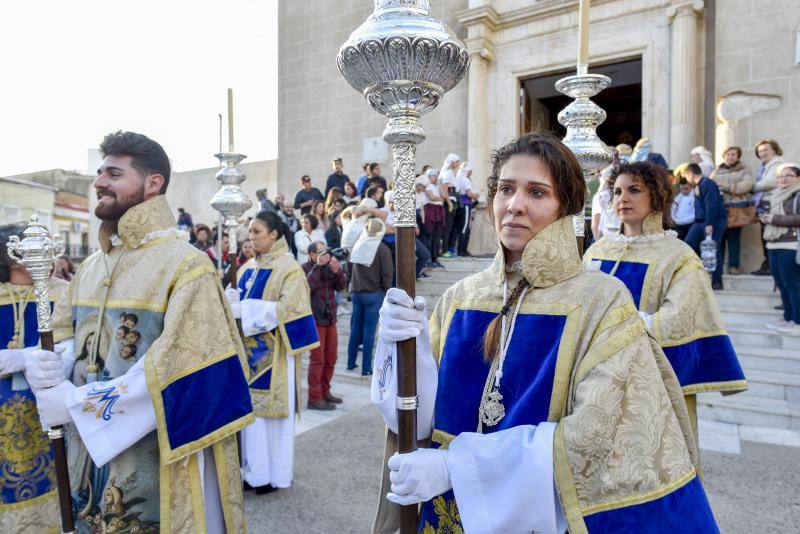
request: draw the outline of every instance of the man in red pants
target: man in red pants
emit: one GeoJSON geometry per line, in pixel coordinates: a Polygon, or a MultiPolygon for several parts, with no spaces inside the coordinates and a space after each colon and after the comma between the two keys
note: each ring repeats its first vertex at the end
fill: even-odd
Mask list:
{"type": "Polygon", "coordinates": [[[307,277],[310,290],[311,306],[320,341],[319,346],[311,351],[308,373],[308,409],[331,410],[343,400],[330,392],[330,383],[337,357],[337,306],[335,292],[343,290],[345,286],[345,278],[339,261],[331,256],[323,242],[313,242],[308,247],[309,261],[302,265],[307,277]]]}

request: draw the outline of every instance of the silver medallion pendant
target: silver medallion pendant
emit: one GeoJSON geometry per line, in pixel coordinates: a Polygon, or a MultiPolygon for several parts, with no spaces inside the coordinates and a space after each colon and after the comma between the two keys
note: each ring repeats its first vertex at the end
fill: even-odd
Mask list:
{"type": "Polygon", "coordinates": [[[482,413],[481,416],[482,423],[487,426],[495,426],[505,417],[505,409],[502,403],[503,396],[499,392],[499,391],[495,389],[489,393],[489,394],[482,413]]]}

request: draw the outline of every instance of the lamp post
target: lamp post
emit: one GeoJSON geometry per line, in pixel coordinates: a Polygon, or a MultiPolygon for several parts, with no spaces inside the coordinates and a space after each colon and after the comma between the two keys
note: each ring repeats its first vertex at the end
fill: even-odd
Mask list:
{"type": "MultiPolygon", "coordinates": [[[[463,78],[469,66],[469,55],[467,49],[444,23],[430,15],[430,0],[374,0],[375,10],[362,25],[354,31],[340,49],[337,58],[339,70],[348,83],[365,97],[372,108],[389,119],[382,138],[392,147],[396,230],[396,269],[398,286],[414,298],[415,293],[415,196],[413,186],[416,173],[416,145],[426,140],[419,122],[422,115],[435,109],[441,98],[463,78]]],[[[414,339],[398,342],[398,436],[399,452],[410,452],[416,449],[416,409],[418,402],[416,390],[416,348],[414,339]]],[[[405,506],[402,512],[400,533],[409,534],[417,531],[417,506],[405,506]]]]}
{"type": "MultiPolygon", "coordinates": [[[[563,142],[575,154],[582,168],[585,180],[591,180],[600,171],[612,163],[613,153],[597,135],[597,128],[607,117],[606,112],[590,99],[609,86],[612,80],[602,74],[588,74],[588,46],[589,0],[580,0],[579,49],[576,75],[565,77],[556,82],[555,87],[558,91],[574,99],[571,103],[558,114],[558,120],[567,130],[563,142]]],[[[582,256],[585,224],[583,211],[572,216],[579,252],[582,256]]]]}

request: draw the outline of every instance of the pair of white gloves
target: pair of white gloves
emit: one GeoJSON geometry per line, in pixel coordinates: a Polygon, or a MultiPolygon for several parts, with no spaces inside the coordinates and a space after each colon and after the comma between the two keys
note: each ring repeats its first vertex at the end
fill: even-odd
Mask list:
{"type": "Polygon", "coordinates": [[[72,420],[67,408],[67,399],[69,392],[77,387],[64,378],[72,366],[72,361],[65,365],[65,358],[61,355],[68,349],[64,344],[58,344],[54,352],[36,349],[32,347],[20,349],[6,349],[0,350],[0,375],[24,371],[25,377],[36,397],[37,407],[43,427],[48,428],[67,423],[72,420]]]}
{"type": "MultiPolygon", "coordinates": [[[[393,343],[412,338],[416,338],[418,392],[420,396],[420,405],[418,411],[418,439],[430,437],[438,374],[437,367],[431,351],[426,302],[422,297],[411,298],[406,292],[398,288],[390,288],[387,293],[380,311],[379,326],[379,343],[393,343]]],[[[387,462],[392,491],[386,495],[388,500],[401,505],[410,505],[427,501],[451,489],[452,485],[448,463],[448,450],[419,449],[411,453],[395,454],[387,462]]],[[[372,396],[387,425],[393,432],[397,433],[397,418],[393,397],[379,402],[377,396],[379,373],[374,373],[373,377],[372,396]]],[[[393,376],[383,378],[387,383],[396,384],[397,364],[393,360],[391,372],[393,376]]]]}

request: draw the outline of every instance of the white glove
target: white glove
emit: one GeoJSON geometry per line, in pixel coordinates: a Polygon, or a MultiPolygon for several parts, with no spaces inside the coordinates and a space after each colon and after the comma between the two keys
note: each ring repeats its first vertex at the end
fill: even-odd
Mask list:
{"type": "Polygon", "coordinates": [[[428,323],[425,298],[418,296],[413,300],[404,290],[397,288],[390,288],[385,295],[384,301],[379,313],[379,338],[390,343],[418,337],[423,330],[427,328],[428,323]]]}
{"type": "Polygon", "coordinates": [[[43,350],[35,350],[26,358],[25,365],[25,377],[33,390],[41,389],[55,386],[64,380],[64,365],[62,354],[65,350],[65,346],[56,346],[54,352],[43,350]]]}
{"type": "Polygon", "coordinates": [[[235,319],[241,319],[241,311],[240,294],[238,289],[230,288],[225,290],[225,295],[227,299],[235,319]]]}
{"type": "Polygon", "coordinates": [[[416,359],[417,393],[420,402],[417,411],[417,439],[425,439],[430,437],[432,432],[436,396],[438,387],[438,367],[431,350],[425,298],[418,297],[413,301],[405,291],[393,287],[387,292],[380,314],[379,338],[374,357],[371,398],[391,431],[397,433],[398,425],[396,404],[397,390],[397,356],[396,341],[416,337],[416,359]]]}
{"type": "Polygon", "coordinates": [[[27,355],[34,351],[32,349],[2,349],[0,352],[0,376],[22,371],[25,367],[25,363],[27,355]]]}
{"type": "Polygon", "coordinates": [[[388,500],[401,505],[410,505],[425,502],[453,488],[447,463],[448,451],[437,449],[419,449],[411,453],[395,454],[386,462],[390,470],[391,492],[386,495],[388,500]]]}
{"type": "Polygon", "coordinates": [[[34,390],[38,410],[43,429],[47,429],[72,422],[72,418],[69,412],[67,405],[68,399],[71,392],[76,389],[76,386],[66,379],[54,386],[38,390],[34,390]]]}

